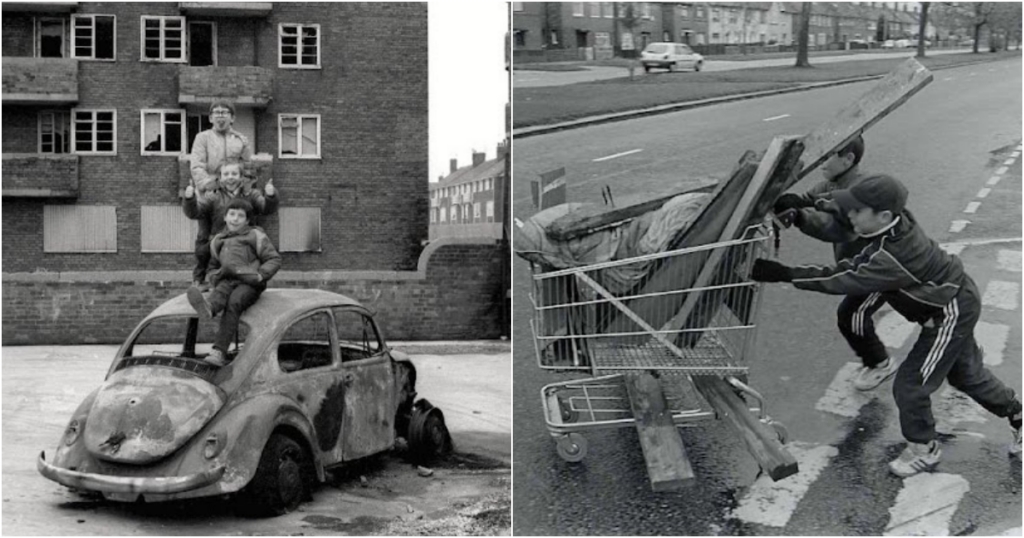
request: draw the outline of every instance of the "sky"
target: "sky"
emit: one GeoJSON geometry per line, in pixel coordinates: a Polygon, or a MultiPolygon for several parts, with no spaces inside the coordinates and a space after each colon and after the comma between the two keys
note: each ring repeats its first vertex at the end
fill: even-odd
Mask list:
{"type": "Polygon", "coordinates": [[[473,151],[485,151],[488,159],[494,158],[497,145],[505,139],[505,105],[508,100],[509,79],[505,66],[505,35],[508,29],[508,4],[502,1],[490,0],[440,0],[428,2],[429,112],[429,159],[430,181],[437,181],[439,176],[449,174],[449,159],[457,158],[459,167],[470,164],[473,151]]]}

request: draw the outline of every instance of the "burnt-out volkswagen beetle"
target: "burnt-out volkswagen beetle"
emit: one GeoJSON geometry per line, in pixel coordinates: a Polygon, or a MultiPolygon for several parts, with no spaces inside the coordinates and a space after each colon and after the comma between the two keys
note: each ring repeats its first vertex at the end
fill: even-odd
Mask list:
{"type": "Polygon", "coordinates": [[[219,368],[201,360],[210,352],[219,317],[202,323],[184,295],[171,299],[147,316],[120,347],[102,385],[85,399],[73,415],[51,460],[42,452],[36,465],[43,476],[74,489],[100,493],[110,500],[147,502],[235,494],[240,509],[252,515],[279,515],[296,508],[328,469],[394,448],[397,436],[407,439],[409,455],[421,459],[440,455],[452,448],[442,413],[424,400],[415,401],[416,370],[406,354],[388,348],[368,309],[345,296],[318,290],[269,289],[241,317],[238,334],[228,353],[231,363],[219,368]]]}

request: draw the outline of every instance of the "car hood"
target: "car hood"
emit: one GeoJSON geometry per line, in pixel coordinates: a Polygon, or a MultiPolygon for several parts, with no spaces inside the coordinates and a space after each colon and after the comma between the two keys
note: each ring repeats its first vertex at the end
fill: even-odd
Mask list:
{"type": "Polygon", "coordinates": [[[223,406],[224,399],[217,387],[205,379],[188,372],[165,366],[137,365],[114,372],[100,388],[90,410],[84,433],[85,448],[98,459],[120,463],[147,464],[169,456],[192,438],[223,406]]]}

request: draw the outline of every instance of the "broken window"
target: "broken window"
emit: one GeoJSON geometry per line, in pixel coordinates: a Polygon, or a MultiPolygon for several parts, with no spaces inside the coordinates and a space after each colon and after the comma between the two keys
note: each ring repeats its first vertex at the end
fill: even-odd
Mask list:
{"type": "Polygon", "coordinates": [[[282,336],[277,349],[278,362],[283,371],[290,372],[329,366],[334,363],[334,354],[331,342],[331,332],[332,320],[326,312],[321,311],[301,319],[292,324],[282,336]]]}
{"type": "Polygon", "coordinates": [[[342,362],[347,362],[371,358],[378,354],[382,348],[378,334],[374,325],[370,318],[359,312],[348,308],[339,307],[333,309],[336,325],[342,362]]]}
{"type": "Polygon", "coordinates": [[[65,19],[57,18],[39,18],[35,20],[36,37],[35,50],[35,56],[45,58],[49,57],[58,58],[62,58],[66,56],[66,49],[65,45],[66,33],[66,23],[65,19]]]}
{"type": "Polygon", "coordinates": [[[115,15],[72,15],[72,57],[77,59],[98,60],[115,60],[115,42],[116,36],[115,15]]]}
{"type": "Polygon", "coordinates": [[[39,153],[52,154],[70,153],[70,120],[68,111],[44,111],[39,113],[39,142],[38,149],[39,153]]]}
{"type": "Polygon", "coordinates": [[[279,156],[283,158],[320,158],[320,115],[313,115],[280,114],[279,119],[279,156]]]}
{"type": "Polygon", "coordinates": [[[142,116],[142,155],[180,154],[184,145],[184,110],[144,110],[140,111],[142,116]]]}

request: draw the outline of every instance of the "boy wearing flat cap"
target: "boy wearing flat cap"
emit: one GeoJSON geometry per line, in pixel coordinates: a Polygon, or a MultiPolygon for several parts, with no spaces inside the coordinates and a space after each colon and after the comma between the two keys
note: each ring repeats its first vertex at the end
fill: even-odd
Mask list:
{"type": "Polygon", "coordinates": [[[876,293],[906,319],[921,325],[920,335],[906,359],[899,365],[893,387],[902,433],[909,443],[903,453],[888,466],[895,475],[906,477],[932,469],[939,463],[941,451],[937,443],[930,396],[946,380],[996,416],[1008,418],[1014,435],[1011,453],[1019,456],[1021,449],[1021,403],[1013,391],[986,369],[973,332],[981,311],[979,293],[973,280],[967,275],[959,258],[942,250],[936,242],[927,237],[906,208],[907,190],[899,181],[889,175],[872,175],[848,189],[833,191],[833,201],[849,221],[849,226],[834,218],[830,225],[837,234],[843,233],[871,241],[858,253],[831,266],[786,266],[770,260],[756,260],[750,277],[760,282],[792,282],[795,287],[823,293],[848,295],[876,293]]]}

